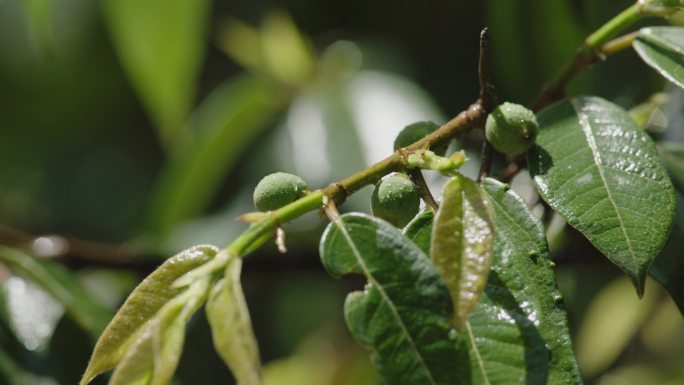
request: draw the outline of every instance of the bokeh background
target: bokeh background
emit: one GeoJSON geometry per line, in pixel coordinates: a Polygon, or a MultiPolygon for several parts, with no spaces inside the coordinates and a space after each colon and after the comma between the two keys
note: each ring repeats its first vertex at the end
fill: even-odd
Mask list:
{"type": "MultiPolygon", "coordinates": [[[[473,103],[477,95],[477,59],[480,29],[490,27],[492,73],[502,99],[530,104],[542,85],[568,60],[584,37],[631,2],[622,0],[359,1],[269,0],[0,0],[0,244],[4,253],[28,254],[65,279],[50,281],[0,262],[0,384],[72,384],[78,381],[97,336],[96,329],[74,315],[96,306],[98,314],[111,314],[135,285],[164,259],[189,246],[205,242],[225,247],[245,226],[234,218],[252,210],[251,191],[262,176],[279,170],[301,175],[313,188],[322,187],[390,154],[394,135],[406,124],[425,119],[441,123],[473,103]],[[74,283],[80,300],[68,307],[55,299],[55,292],[74,283]]],[[[286,226],[289,253],[280,255],[272,244],[247,256],[242,279],[270,385],[348,385],[381,384],[367,358],[346,330],[341,310],[346,293],[364,285],[358,277],[337,281],[326,275],[318,260],[318,241],[325,221],[314,213],[286,226]]],[[[677,307],[657,283],[650,283],[645,299],[637,301],[626,279],[596,251],[536,201],[524,173],[512,183],[547,222],[560,285],[566,299],[575,346],[588,383],[606,385],[639,384],[684,384],[684,323],[677,307]]],[[[628,108],[657,139],[683,140],[684,97],[645,66],[630,49],[588,69],[569,86],[572,94],[596,94],[628,108]]],[[[189,323],[186,347],[177,375],[177,384],[225,384],[233,381],[214,351],[202,311],[189,323]]],[[[480,138],[475,134],[454,146],[466,149],[471,159],[464,172],[476,171],[480,138]]],[[[368,211],[370,188],[349,199],[343,210],[368,211]]],[[[431,174],[427,178],[437,189],[441,178],[431,174]]],[[[671,243],[665,252],[680,253],[681,247],[671,243]]],[[[507,160],[496,158],[495,169],[504,166],[507,160]]]]}

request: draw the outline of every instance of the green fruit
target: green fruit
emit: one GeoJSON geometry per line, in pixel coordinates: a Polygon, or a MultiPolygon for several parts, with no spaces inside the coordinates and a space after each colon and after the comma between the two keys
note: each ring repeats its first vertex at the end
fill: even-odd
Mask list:
{"type": "Polygon", "coordinates": [[[372,214],[387,221],[397,227],[403,227],[411,221],[418,213],[420,202],[420,196],[417,188],[405,174],[394,174],[379,181],[376,185],[371,200],[371,210],[372,214]]]}
{"type": "MultiPolygon", "coordinates": [[[[401,148],[409,146],[439,128],[438,124],[428,121],[424,121],[422,122],[417,122],[409,125],[402,129],[395,139],[393,149],[396,150],[401,147],[401,148]]],[[[448,143],[431,149],[434,153],[440,156],[444,155],[448,147],[448,143]]]]}
{"type": "Polygon", "coordinates": [[[486,121],[485,135],[487,139],[497,151],[507,154],[516,154],[523,153],[532,146],[539,132],[539,127],[535,114],[530,110],[521,105],[505,102],[496,108],[488,117],[486,121]]]}
{"type": "Polygon", "coordinates": [[[283,172],[278,172],[266,176],[259,182],[254,191],[253,198],[255,207],[260,211],[267,211],[276,210],[296,200],[305,195],[308,191],[308,186],[301,177],[283,172]]]}

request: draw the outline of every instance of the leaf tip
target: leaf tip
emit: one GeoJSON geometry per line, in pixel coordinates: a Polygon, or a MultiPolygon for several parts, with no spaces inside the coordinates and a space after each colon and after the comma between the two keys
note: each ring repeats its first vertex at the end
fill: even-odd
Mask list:
{"type": "Polygon", "coordinates": [[[646,277],[647,277],[648,269],[640,269],[639,271],[633,272],[628,272],[629,279],[630,279],[635,289],[638,298],[643,299],[645,291],[646,277]]]}

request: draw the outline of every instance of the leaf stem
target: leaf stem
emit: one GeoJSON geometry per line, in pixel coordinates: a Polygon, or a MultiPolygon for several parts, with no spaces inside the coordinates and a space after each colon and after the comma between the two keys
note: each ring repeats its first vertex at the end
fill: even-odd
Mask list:
{"type": "Polygon", "coordinates": [[[619,37],[607,42],[602,46],[601,51],[604,56],[609,56],[628,48],[631,46],[639,31],[636,31],[619,37]]]}
{"type": "Polygon", "coordinates": [[[610,40],[623,30],[646,15],[639,4],[635,3],[611,19],[590,35],[586,39],[582,49],[588,50],[597,49],[610,40]]]}
{"type": "Polygon", "coordinates": [[[414,184],[418,187],[419,193],[429,209],[436,212],[438,208],[438,204],[432,194],[428,186],[422,173],[421,169],[417,168],[413,168],[407,171],[409,175],[414,184]]]}
{"type": "MultiPolygon", "coordinates": [[[[337,205],[342,204],[347,197],[365,186],[375,183],[384,176],[392,172],[400,171],[405,168],[405,158],[397,151],[388,157],[338,182],[333,183],[323,189],[317,190],[300,199],[272,212],[263,219],[253,224],[229,245],[225,249],[234,255],[241,256],[261,245],[272,236],[275,227],[292,220],[308,212],[322,208],[324,196],[332,198],[337,205]]],[[[467,134],[471,129],[482,125],[489,111],[484,108],[479,98],[474,104],[443,125],[438,129],[420,140],[405,148],[410,151],[433,146],[443,144],[454,138],[467,134]]]]}
{"type": "Polygon", "coordinates": [[[492,147],[489,141],[484,137],[481,151],[480,162],[481,162],[478,177],[478,182],[488,177],[491,169],[492,159],[492,147]]]}

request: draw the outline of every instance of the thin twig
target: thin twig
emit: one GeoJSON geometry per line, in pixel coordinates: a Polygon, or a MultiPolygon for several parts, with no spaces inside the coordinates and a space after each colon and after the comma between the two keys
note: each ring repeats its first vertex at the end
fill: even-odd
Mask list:
{"type": "Polygon", "coordinates": [[[418,188],[419,193],[429,209],[436,212],[438,208],[438,204],[432,194],[425,180],[421,170],[417,168],[413,168],[408,170],[408,174],[412,181],[418,188]]]}
{"type": "MultiPolygon", "coordinates": [[[[480,99],[484,107],[489,111],[493,110],[499,103],[496,90],[491,80],[491,76],[488,51],[489,45],[489,36],[488,29],[484,28],[481,32],[480,37],[480,45],[478,69],[480,89],[480,99]]],[[[480,169],[478,177],[478,181],[488,176],[490,172],[492,160],[492,149],[491,145],[486,138],[484,138],[480,158],[480,169]]]]}
{"type": "Polygon", "coordinates": [[[488,177],[490,172],[492,161],[492,149],[491,145],[488,140],[484,138],[481,151],[480,160],[480,168],[478,176],[478,182],[488,177]]]}
{"type": "Polygon", "coordinates": [[[491,75],[488,50],[489,46],[489,36],[488,29],[484,28],[481,32],[480,37],[480,44],[478,68],[480,91],[480,98],[483,107],[489,111],[493,110],[498,104],[498,96],[495,88],[491,80],[491,75]]]}
{"type": "Polygon", "coordinates": [[[125,246],[79,239],[62,235],[34,235],[1,225],[0,230],[0,244],[21,249],[37,257],[48,258],[63,262],[86,263],[91,265],[123,267],[137,265],[145,266],[154,258],[150,254],[125,246]]]}

